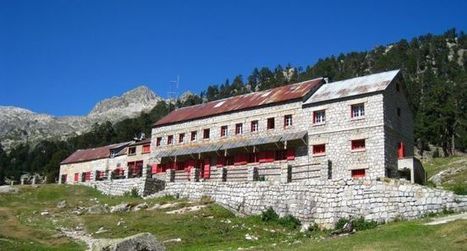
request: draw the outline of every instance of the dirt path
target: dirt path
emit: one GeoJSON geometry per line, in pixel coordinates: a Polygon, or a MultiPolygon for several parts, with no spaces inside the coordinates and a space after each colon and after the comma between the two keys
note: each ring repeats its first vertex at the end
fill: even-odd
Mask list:
{"type": "Polygon", "coordinates": [[[433,219],[433,221],[423,224],[426,225],[438,225],[447,223],[452,221],[459,220],[467,220],[467,212],[465,213],[457,214],[433,219]]]}

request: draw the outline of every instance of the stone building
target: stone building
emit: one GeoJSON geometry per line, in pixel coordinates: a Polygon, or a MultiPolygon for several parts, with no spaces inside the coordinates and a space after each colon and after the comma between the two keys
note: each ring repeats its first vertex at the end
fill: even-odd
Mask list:
{"type": "Polygon", "coordinates": [[[150,139],[114,144],[96,148],[88,149],[81,149],[76,151],[62,162],[61,161],[59,183],[76,183],[96,181],[112,179],[120,179],[141,177],[143,172],[143,168],[149,164],[150,144],[150,139]]]}
{"type": "Polygon", "coordinates": [[[330,179],[370,177],[398,177],[408,170],[408,178],[414,181],[423,182],[423,169],[413,157],[413,120],[406,96],[405,86],[397,70],[330,83],[321,78],[267,90],[210,102],[203,104],[177,109],[154,124],[151,139],[153,173],[160,175],[171,169],[180,180],[190,180],[193,170],[199,170],[201,179],[207,181],[227,180],[234,181],[248,180],[254,177],[267,180],[278,180],[288,172],[295,180],[308,179],[330,179]]]}

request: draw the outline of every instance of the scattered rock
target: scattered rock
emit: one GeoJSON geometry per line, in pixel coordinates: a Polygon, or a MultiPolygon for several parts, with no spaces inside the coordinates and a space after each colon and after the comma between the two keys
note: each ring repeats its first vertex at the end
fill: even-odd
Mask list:
{"type": "Polygon", "coordinates": [[[98,204],[87,208],[87,213],[90,214],[104,214],[109,212],[109,209],[102,205],[98,204]]]}
{"type": "Polygon", "coordinates": [[[40,213],[42,215],[40,216],[45,216],[49,215],[49,212],[48,211],[44,211],[40,213]]]}
{"type": "Polygon", "coordinates": [[[120,220],[117,222],[117,226],[120,226],[126,222],[122,220],[120,220]]]}
{"type": "Polygon", "coordinates": [[[2,185],[4,186],[0,186],[0,194],[9,194],[18,193],[19,191],[20,190],[16,187],[7,185],[2,185]]]}
{"type": "Polygon", "coordinates": [[[176,239],[171,239],[163,241],[163,243],[177,242],[181,242],[182,241],[181,238],[174,238],[176,239]]]}
{"type": "Polygon", "coordinates": [[[67,204],[66,200],[63,200],[57,203],[57,208],[64,208],[68,205],[67,204]]]}
{"type": "Polygon", "coordinates": [[[246,235],[245,233],[245,239],[248,240],[258,240],[258,237],[251,235],[247,233],[246,235]]]}
{"type": "Polygon", "coordinates": [[[109,231],[103,228],[105,227],[101,227],[94,233],[97,234],[108,232],[109,231]]]}
{"type": "Polygon", "coordinates": [[[106,250],[117,251],[164,251],[165,247],[150,233],[142,233],[135,235],[121,239],[104,239],[93,241],[91,250],[96,251],[102,251],[106,250]]]}
{"type": "Polygon", "coordinates": [[[173,203],[170,203],[164,204],[160,206],[159,205],[159,209],[165,209],[177,206],[179,203],[177,202],[173,203]]]}
{"type": "Polygon", "coordinates": [[[111,207],[110,212],[111,213],[115,213],[128,212],[131,208],[129,204],[130,203],[122,203],[111,207]]]}
{"type": "Polygon", "coordinates": [[[139,211],[143,209],[147,209],[149,207],[147,203],[145,202],[140,204],[139,204],[135,206],[132,210],[135,211],[139,211]]]}
{"type": "Polygon", "coordinates": [[[198,205],[196,206],[186,207],[179,209],[171,211],[165,212],[168,214],[181,214],[191,212],[198,211],[203,208],[207,206],[205,205],[198,205]]]}

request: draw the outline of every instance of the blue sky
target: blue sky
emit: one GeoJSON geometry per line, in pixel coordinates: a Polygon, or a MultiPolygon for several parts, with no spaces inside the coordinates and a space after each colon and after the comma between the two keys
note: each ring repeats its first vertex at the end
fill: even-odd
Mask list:
{"type": "Polygon", "coordinates": [[[40,1],[0,0],[0,105],[11,105],[56,115],[85,115],[101,99],[120,94],[144,83],[163,97],[167,96],[169,81],[181,77],[180,93],[188,89],[198,93],[210,84],[219,83],[238,74],[248,75],[254,67],[284,65],[289,64],[301,66],[312,64],[320,58],[343,52],[367,50],[377,46],[431,32],[437,34],[452,28],[467,31],[467,1],[261,1],[194,1],[46,0],[40,1]]]}

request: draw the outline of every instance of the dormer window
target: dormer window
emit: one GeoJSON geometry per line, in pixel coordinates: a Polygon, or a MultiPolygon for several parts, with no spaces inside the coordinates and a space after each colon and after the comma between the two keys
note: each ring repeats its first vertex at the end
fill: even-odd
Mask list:
{"type": "Polygon", "coordinates": [[[128,155],[135,155],[136,153],[136,147],[129,147],[128,150],[128,155]]]}

